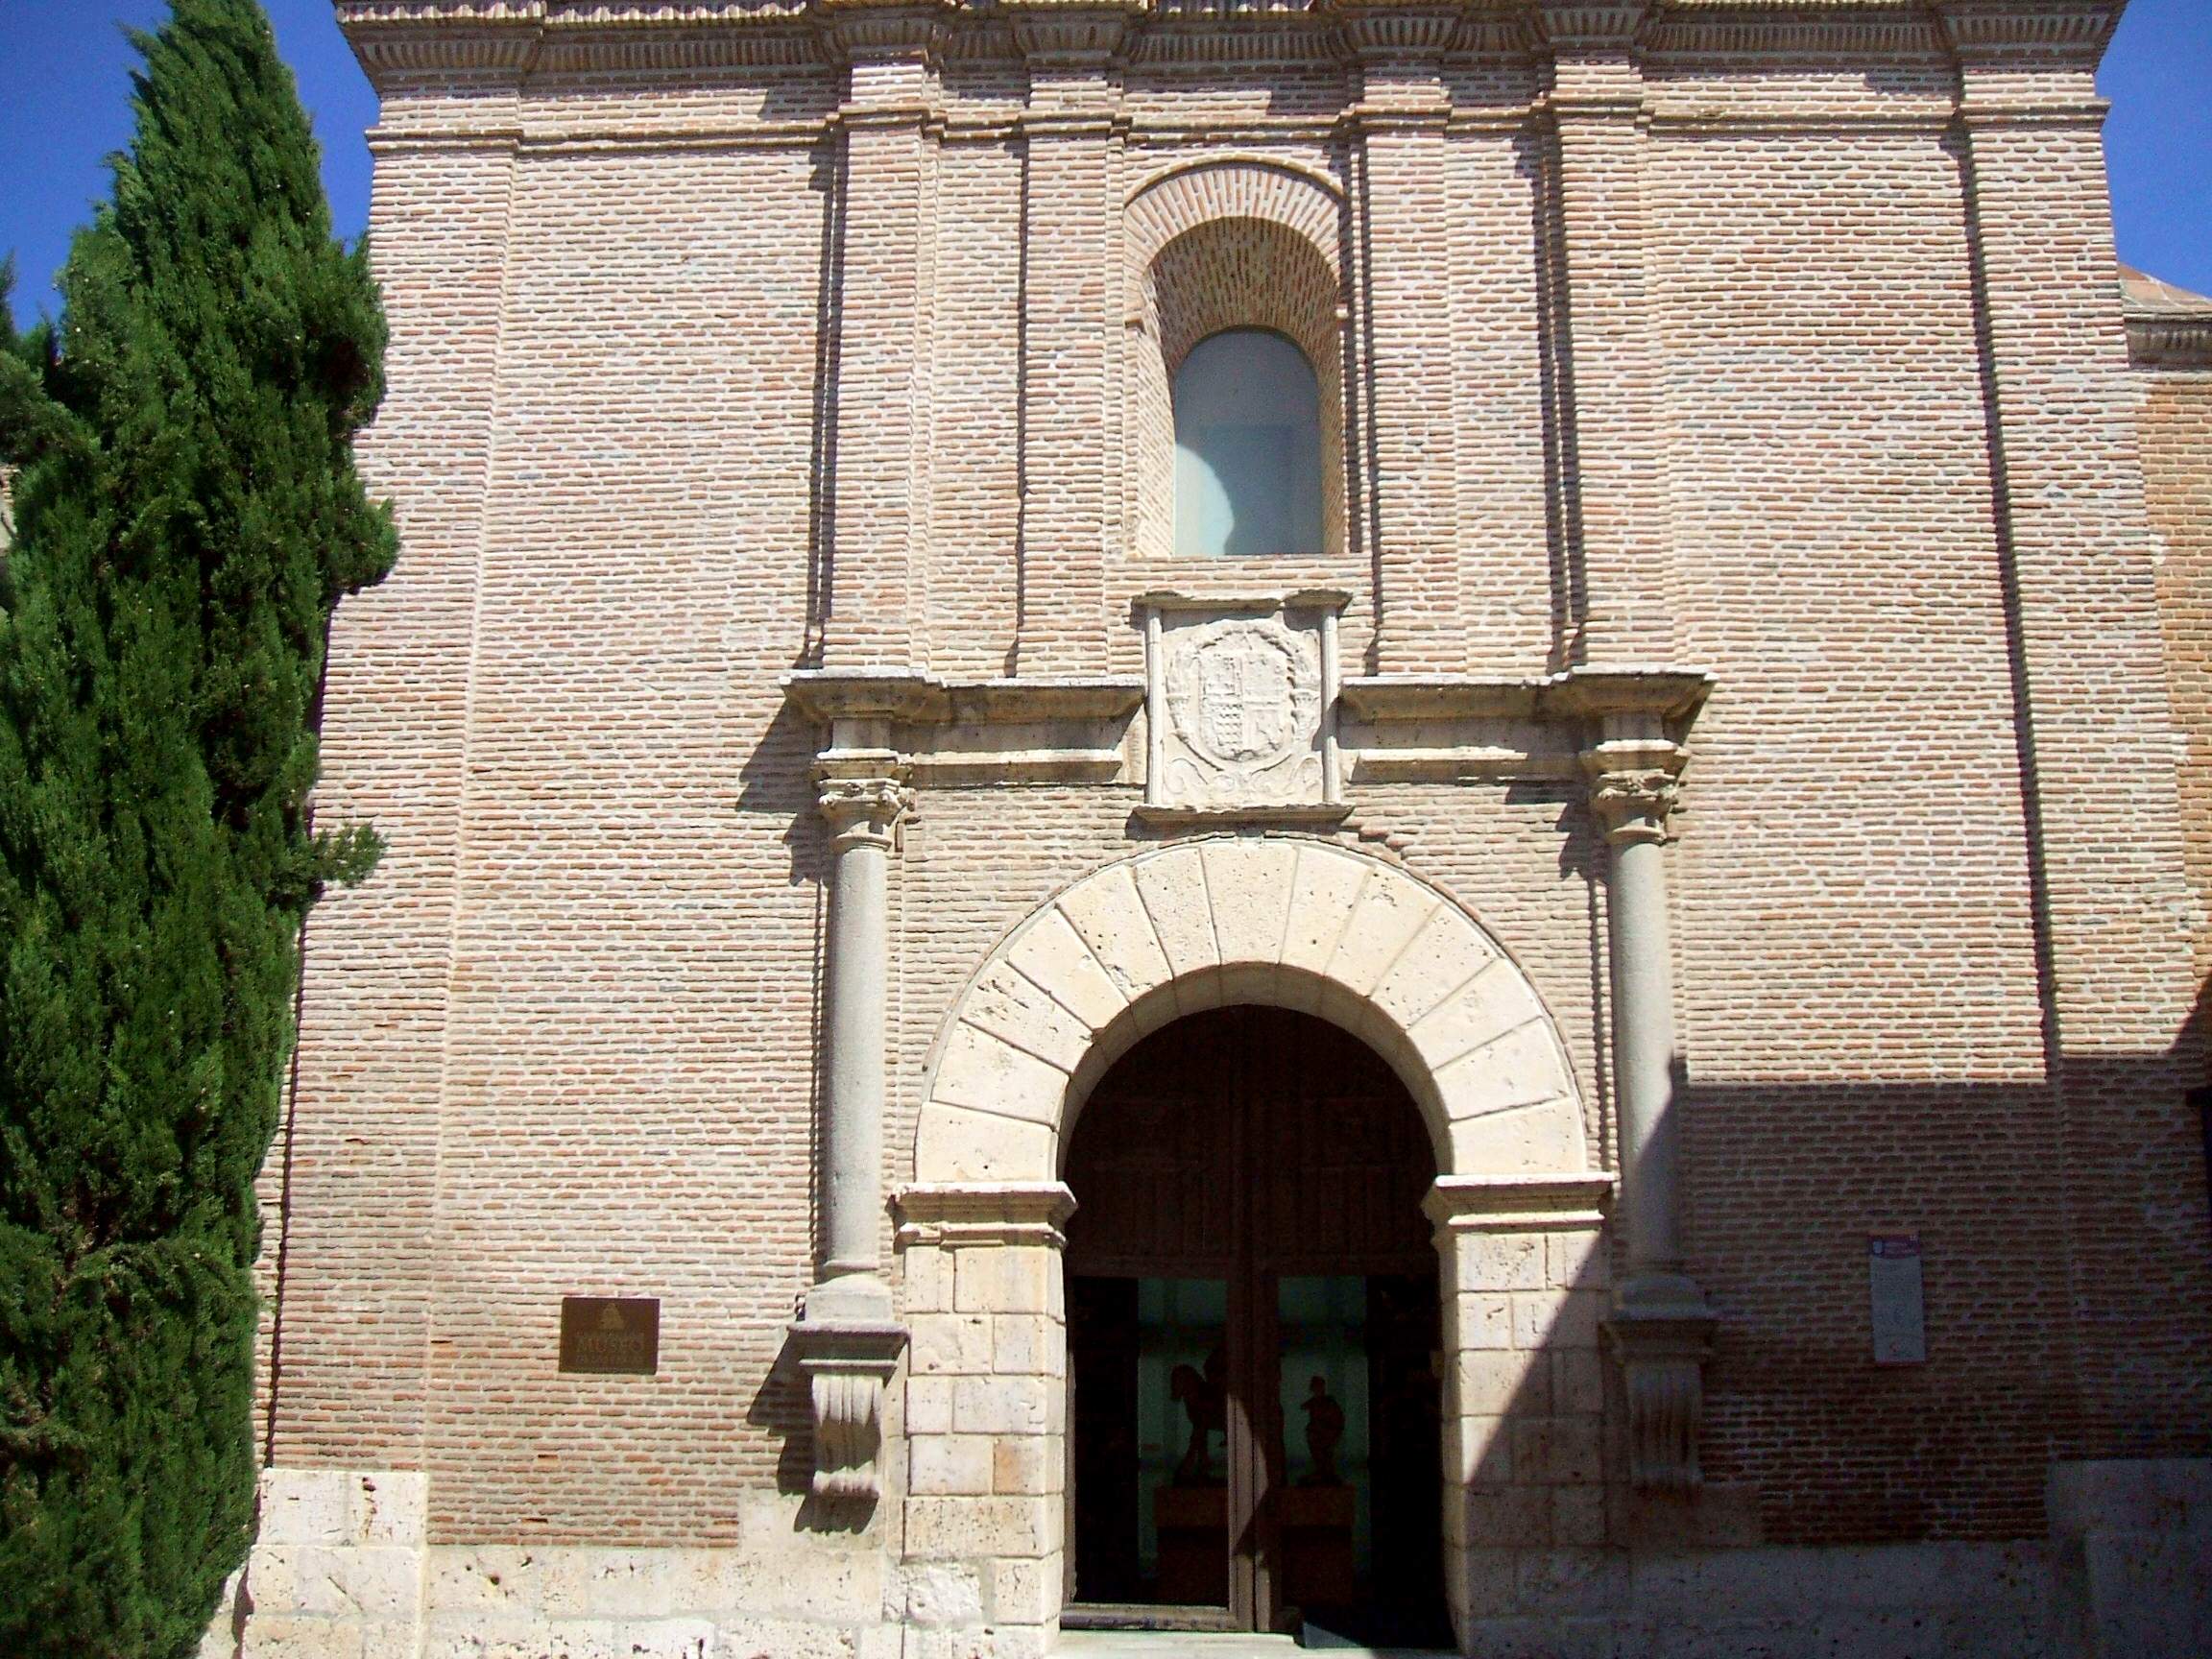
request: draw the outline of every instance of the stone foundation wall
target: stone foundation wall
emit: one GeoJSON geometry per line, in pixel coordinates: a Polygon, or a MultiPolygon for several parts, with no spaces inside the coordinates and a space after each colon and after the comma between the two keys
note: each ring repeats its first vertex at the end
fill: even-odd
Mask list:
{"type": "MultiPolygon", "coordinates": [[[[261,1538],[200,1650],[203,1659],[1034,1659],[1056,1647],[1053,1503],[1039,1496],[968,1491],[1047,1435],[913,1435],[907,1448],[919,1484],[961,1488],[886,1503],[869,1527],[848,1534],[802,1529],[796,1499],[757,1492],[741,1500],[734,1547],[697,1549],[426,1544],[426,1478],[412,1472],[271,1469],[263,1475],[261,1538]],[[941,1452],[956,1466],[961,1441],[983,1450],[974,1469],[938,1477],[941,1452]],[[1014,1521],[1037,1537],[1033,1553],[1005,1554],[1014,1521]]],[[[1556,1547],[1516,1552],[1520,1607],[1501,1597],[1465,1623],[1463,1650],[1501,1659],[1630,1653],[1659,1659],[2185,1659],[2212,1649],[2212,1463],[2174,1461],[2060,1465],[2053,1472],[2053,1543],[1726,1549],[1556,1547]]],[[[985,1271],[996,1284],[1015,1251],[985,1271]]]]}

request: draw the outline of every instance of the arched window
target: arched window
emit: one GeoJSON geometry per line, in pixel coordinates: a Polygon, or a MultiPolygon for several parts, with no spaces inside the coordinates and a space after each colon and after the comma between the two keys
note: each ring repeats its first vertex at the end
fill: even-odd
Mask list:
{"type": "Polygon", "coordinates": [[[1192,346],[1173,378],[1172,400],[1175,450],[1175,548],[1178,555],[1316,554],[1322,551],[1322,476],[1318,385],[1312,366],[1296,343],[1270,329],[1240,327],[1215,333],[1192,346]]]}

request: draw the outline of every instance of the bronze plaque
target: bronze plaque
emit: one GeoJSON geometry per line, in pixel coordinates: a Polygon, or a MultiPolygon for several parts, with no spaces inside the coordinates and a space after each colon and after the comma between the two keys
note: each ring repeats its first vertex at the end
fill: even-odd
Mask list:
{"type": "Polygon", "coordinates": [[[562,1304],[559,1371],[565,1373],[626,1374],[651,1375],[657,1372],[659,1298],[603,1298],[565,1296],[562,1304]]]}

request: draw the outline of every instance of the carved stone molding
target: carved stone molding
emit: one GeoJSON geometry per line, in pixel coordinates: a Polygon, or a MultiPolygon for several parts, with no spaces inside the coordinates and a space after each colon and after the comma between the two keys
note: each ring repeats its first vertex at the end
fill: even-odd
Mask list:
{"type": "Polygon", "coordinates": [[[1605,1172],[1577,1171],[1552,1175],[1488,1177],[1440,1176],[1424,1200],[1423,1207],[1441,1239],[1457,1233],[1558,1232],[1595,1229],[1603,1224],[1616,1184],[1605,1172]]]}
{"type": "Polygon", "coordinates": [[[792,706],[809,720],[829,725],[843,746],[882,748],[903,763],[916,783],[1115,781],[1134,771],[1125,750],[1132,716],[1144,699],[1142,682],[1118,679],[1009,678],[956,683],[904,671],[813,671],[786,675],[782,685],[792,706]]]}
{"type": "Polygon", "coordinates": [[[880,1494],[878,1472],[884,1390],[909,1339],[906,1328],[894,1322],[835,1319],[809,1320],[804,1317],[788,1330],[800,1371],[807,1380],[814,1436],[814,1465],[809,1489],[816,1499],[836,1502],[874,1502],[880,1494]]]}
{"type": "Polygon", "coordinates": [[[1633,1277],[1622,1286],[1606,1328],[1623,1367],[1628,1416],[1632,1484],[1643,1490],[1687,1493],[1701,1485],[1698,1447],[1703,1407],[1702,1370],[1710,1356],[1717,1319],[1694,1285],[1677,1275],[1633,1277]]]}
{"type": "Polygon", "coordinates": [[[1545,43],[1552,48],[1585,51],[1610,49],[1624,51],[1632,46],[1648,9],[1648,0],[1537,0],[1531,11],[1532,20],[1545,43]]]}
{"type": "Polygon", "coordinates": [[[1166,591],[1145,594],[1136,602],[1146,633],[1148,744],[1143,817],[1155,822],[1334,820],[1346,813],[1336,735],[1337,618],[1348,595],[1316,589],[1273,599],[1195,598],[1166,591]]]}
{"type": "Polygon", "coordinates": [[[1003,10],[1010,15],[1015,40],[1031,66],[1059,76],[1073,73],[1103,74],[1123,43],[1133,18],[1147,10],[1141,0],[1010,0],[1003,10]]]}
{"type": "Polygon", "coordinates": [[[2123,309],[2131,362],[2137,368],[2189,372],[2212,369],[2212,299],[2160,281],[2140,272],[2123,269],[2121,276],[2123,309]]]}
{"type": "Polygon", "coordinates": [[[2092,69],[2104,52],[2120,18],[2125,0],[1940,0],[1935,11],[1960,61],[2055,61],[2092,69]]]}
{"type": "Polygon", "coordinates": [[[902,1249],[919,1245],[951,1248],[989,1245],[1043,1245],[1056,1250],[1065,1247],[1064,1224],[1076,1209],[1075,1196],[1064,1183],[974,1182],[919,1184],[902,1189],[895,1197],[896,1243],[902,1249]]]}
{"type": "Polygon", "coordinates": [[[815,0],[825,40],[854,64],[933,60],[944,47],[951,8],[938,4],[921,4],[906,0],[815,0]]]}

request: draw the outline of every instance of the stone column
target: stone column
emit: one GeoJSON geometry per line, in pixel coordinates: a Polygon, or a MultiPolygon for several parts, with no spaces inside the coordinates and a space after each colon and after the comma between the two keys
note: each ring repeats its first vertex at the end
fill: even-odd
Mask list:
{"type": "Polygon", "coordinates": [[[790,1334],[809,1387],[817,1440],[812,1493],[822,1499],[872,1501],[878,1494],[877,1455],[880,1443],[883,1390],[906,1340],[879,1268],[888,941],[887,869],[897,823],[911,802],[901,757],[886,749],[836,747],[816,762],[821,809],[831,830],[831,860],[826,959],[825,1105],[819,1188],[822,1251],[815,1283],[790,1334]]]}
{"type": "Polygon", "coordinates": [[[1683,756],[1679,746],[1652,733],[1609,736],[1583,755],[1592,781],[1592,803],[1609,844],[1608,917],[1614,1073],[1629,1270],[1616,1290],[1608,1326],[1624,1369],[1631,1435],[1631,1479],[1638,1487],[1684,1491],[1698,1485],[1697,1433],[1702,1406],[1701,1376],[1716,1323],[1700,1290],[1682,1271],[1677,1085],[1681,1070],[1675,1042],[1664,846],[1683,756]]]}

